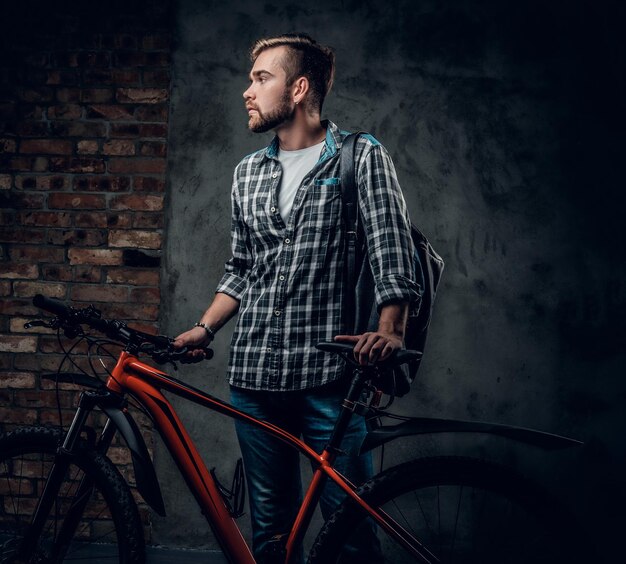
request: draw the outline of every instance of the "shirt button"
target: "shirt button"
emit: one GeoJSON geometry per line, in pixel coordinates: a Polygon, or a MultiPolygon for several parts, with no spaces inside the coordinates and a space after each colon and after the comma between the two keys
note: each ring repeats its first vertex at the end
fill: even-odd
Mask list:
{"type": "Polygon", "coordinates": [[[278,309],[274,311],[274,313],[276,316],[280,316],[281,314],[281,310],[278,310],[278,309]]]}
{"type": "Polygon", "coordinates": [[[285,280],[285,276],[284,275],[280,275],[279,278],[280,281],[284,281],[285,280]]]}
{"type": "Polygon", "coordinates": [[[274,179],[277,178],[278,174],[279,173],[273,173],[272,175],[272,179],[273,177],[274,179]]]}
{"type": "Polygon", "coordinates": [[[271,207],[270,210],[273,214],[274,213],[276,212],[276,208],[275,207],[271,207]]]}
{"type": "Polygon", "coordinates": [[[268,352],[268,353],[272,351],[272,348],[271,347],[267,347],[266,352],[268,352]]]}
{"type": "Polygon", "coordinates": [[[289,238],[286,238],[284,241],[285,244],[290,244],[290,242],[291,242],[289,238]]]}

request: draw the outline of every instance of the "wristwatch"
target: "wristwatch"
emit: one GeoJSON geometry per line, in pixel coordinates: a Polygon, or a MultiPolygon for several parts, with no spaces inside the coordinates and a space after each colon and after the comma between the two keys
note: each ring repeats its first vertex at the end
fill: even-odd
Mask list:
{"type": "Polygon", "coordinates": [[[215,339],[215,333],[211,327],[206,324],[201,322],[196,322],[198,323],[195,323],[194,327],[201,327],[205,330],[211,341],[215,339]]]}

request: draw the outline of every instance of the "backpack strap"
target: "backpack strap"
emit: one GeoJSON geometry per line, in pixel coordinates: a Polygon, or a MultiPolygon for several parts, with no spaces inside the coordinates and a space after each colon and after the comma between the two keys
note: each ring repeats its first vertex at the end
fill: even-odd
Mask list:
{"type": "Polygon", "coordinates": [[[355,306],[355,294],[353,290],[356,284],[357,246],[358,189],[356,184],[355,157],[355,147],[357,139],[362,132],[357,132],[348,135],[342,142],[340,161],[341,193],[342,199],[342,212],[346,236],[345,277],[347,291],[345,297],[343,317],[347,330],[351,333],[356,315],[355,306]]]}

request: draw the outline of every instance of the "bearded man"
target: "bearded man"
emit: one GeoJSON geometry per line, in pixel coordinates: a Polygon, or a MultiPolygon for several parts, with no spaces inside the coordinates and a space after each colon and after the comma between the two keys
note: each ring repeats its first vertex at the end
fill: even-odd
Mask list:
{"type": "MultiPolygon", "coordinates": [[[[334,79],[334,53],[305,34],[289,34],[257,41],[251,51],[250,85],[243,94],[251,132],[276,132],[270,145],[244,158],[235,169],[232,190],[232,254],[212,302],[195,327],[177,337],[176,346],[206,346],[221,327],[238,313],[230,354],[229,377],[232,404],[239,409],[291,431],[319,453],[326,447],[347,389],[344,363],[339,357],[315,349],[315,343],[332,340],[354,343],[354,355],[361,364],[383,359],[402,347],[409,303],[417,297],[408,214],[391,159],[382,145],[371,136],[360,136],[355,148],[355,166],[359,195],[359,212],[367,240],[368,256],[376,284],[376,300],[381,319],[377,331],[351,337],[341,318],[346,289],[343,281],[345,234],[342,224],[342,206],[339,163],[342,143],[347,134],[330,121],[321,121],[322,105],[334,79]]],[[[258,563],[272,562],[276,541],[290,531],[302,498],[298,453],[287,445],[239,421],[237,431],[245,467],[253,529],[253,552],[258,563]]],[[[348,454],[338,457],[335,467],[356,484],[371,476],[371,457],[355,455],[366,432],[363,418],[354,416],[341,447],[348,454]]],[[[352,561],[362,563],[379,561],[380,550],[373,525],[366,524],[358,546],[346,548],[352,561]]],[[[333,483],[325,487],[319,504],[326,519],[344,496],[333,483]]]]}

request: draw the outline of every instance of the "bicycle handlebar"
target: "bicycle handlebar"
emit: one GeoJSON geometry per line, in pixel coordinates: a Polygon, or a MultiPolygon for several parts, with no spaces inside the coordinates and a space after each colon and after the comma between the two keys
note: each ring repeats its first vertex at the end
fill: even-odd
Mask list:
{"type": "MultiPolygon", "coordinates": [[[[106,320],[101,317],[101,312],[92,305],[81,309],[73,308],[58,300],[38,294],[33,299],[33,304],[38,308],[54,314],[58,320],[58,326],[68,329],[75,328],[84,324],[104,334],[111,339],[118,341],[137,350],[148,354],[159,364],[177,360],[182,362],[189,361],[186,354],[191,350],[188,346],[177,349],[173,349],[173,339],[163,335],[152,335],[129,327],[123,322],[116,320],[106,320]]],[[[203,349],[206,361],[213,357],[213,350],[207,347],[203,349]]]]}

